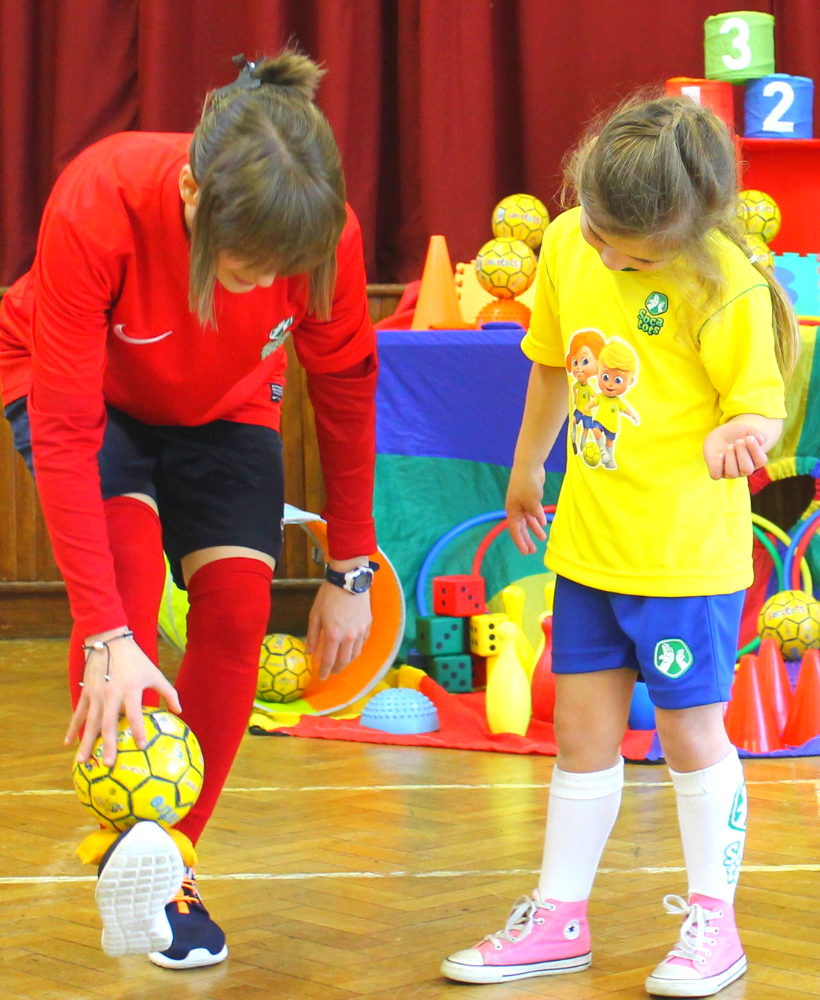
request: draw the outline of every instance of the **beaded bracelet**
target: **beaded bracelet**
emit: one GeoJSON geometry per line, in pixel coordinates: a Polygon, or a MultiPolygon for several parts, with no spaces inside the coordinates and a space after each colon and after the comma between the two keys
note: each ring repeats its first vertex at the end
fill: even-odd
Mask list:
{"type": "MultiPolygon", "coordinates": [[[[133,639],[134,634],[132,630],[127,630],[123,633],[106,640],[97,640],[90,644],[81,646],[86,655],[86,664],[91,653],[97,651],[101,652],[104,650],[107,655],[105,673],[105,682],[110,681],[109,667],[110,663],[110,653],[109,644],[120,639],[133,639]]],[[[80,681],[79,686],[83,689],[85,685],[84,681],[80,681]]]]}

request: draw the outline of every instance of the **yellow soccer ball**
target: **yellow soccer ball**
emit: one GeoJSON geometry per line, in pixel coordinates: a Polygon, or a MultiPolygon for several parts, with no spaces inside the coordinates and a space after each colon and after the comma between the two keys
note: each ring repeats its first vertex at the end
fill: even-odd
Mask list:
{"type": "Polygon", "coordinates": [[[118,725],[116,762],[110,768],[103,763],[102,737],[98,738],[87,763],[74,762],[73,781],[80,800],[105,826],[123,831],[142,820],[152,820],[167,828],[174,826],[190,811],[201,791],[204,774],[204,762],[200,745],[190,728],[177,716],[162,710],[144,710],[147,745],[142,751],[137,747],[127,717],[121,717],[118,725]]]}
{"type": "Polygon", "coordinates": [[[536,250],[541,246],[544,233],[549,223],[549,214],[544,204],[534,196],[523,194],[515,194],[506,197],[495,206],[492,215],[492,228],[494,236],[498,239],[516,239],[525,242],[531,249],[536,250]]]}
{"type": "Polygon", "coordinates": [[[498,298],[513,298],[520,295],[527,290],[534,279],[537,265],[535,254],[526,243],[517,239],[493,239],[482,246],[477,255],[475,264],[478,281],[486,291],[498,298]]]}
{"type": "Polygon", "coordinates": [[[294,701],[302,697],[312,678],[312,669],[311,658],[307,655],[304,643],[297,638],[283,633],[265,636],[260,655],[257,691],[257,697],[265,702],[276,703],[286,703],[294,701]]]}
{"type": "Polygon", "coordinates": [[[775,639],[785,659],[792,660],[799,660],[808,648],[820,648],[820,603],[810,594],[796,590],[787,590],[775,594],[764,603],[758,618],[758,629],[761,639],[775,639]]]}
{"type": "Polygon", "coordinates": [[[582,451],[582,458],[586,465],[593,468],[600,464],[601,458],[601,453],[600,448],[594,436],[590,435],[584,445],[582,451]]]}
{"type": "Polygon", "coordinates": [[[764,192],[753,189],[748,189],[740,192],[738,203],[738,217],[742,228],[745,234],[760,236],[767,245],[776,237],[781,225],[781,215],[780,208],[771,196],[764,192]]]}

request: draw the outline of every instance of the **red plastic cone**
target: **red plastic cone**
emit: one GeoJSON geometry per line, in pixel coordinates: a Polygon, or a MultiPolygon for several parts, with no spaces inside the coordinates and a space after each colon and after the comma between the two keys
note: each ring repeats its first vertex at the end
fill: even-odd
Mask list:
{"type": "Polygon", "coordinates": [[[783,748],[773,710],[763,698],[758,674],[757,657],[751,654],[742,657],[735,676],[731,699],[724,719],[726,731],[731,742],[737,747],[756,753],[768,753],[783,748]]]}
{"type": "Polygon", "coordinates": [[[782,735],[788,719],[793,699],[792,689],[780,649],[774,639],[763,639],[760,645],[757,656],[757,673],[761,688],[762,696],[772,710],[776,721],[778,733],[782,735]]]}
{"type": "Polygon", "coordinates": [[[803,657],[791,709],[783,734],[783,739],[789,746],[800,746],[820,734],[820,650],[808,649],[803,657]]]}
{"type": "Polygon", "coordinates": [[[463,320],[456,292],[454,275],[445,237],[441,235],[433,235],[430,240],[416,307],[411,326],[412,330],[424,330],[434,328],[464,328],[466,325],[463,320]]]}
{"type": "Polygon", "coordinates": [[[555,676],[552,669],[552,615],[547,615],[541,619],[541,627],[544,634],[544,647],[533,672],[532,681],[532,717],[545,722],[553,722],[555,699],[555,676]]]}

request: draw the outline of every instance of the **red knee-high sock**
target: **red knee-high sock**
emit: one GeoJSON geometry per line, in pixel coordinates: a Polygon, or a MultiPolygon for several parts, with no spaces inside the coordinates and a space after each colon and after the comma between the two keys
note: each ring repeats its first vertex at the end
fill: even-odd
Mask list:
{"type": "MultiPolygon", "coordinates": [[[[140,647],[153,662],[158,662],[157,618],[165,580],[161,525],[156,512],[146,503],[132,497],[120,496],[105,501],[107,531],[114,562],[117,586],[127,617],[127,623],[140,647]]],[[[79,683],[83,676],[85,657],[82,647],[85,636],[79,634],[75,627],[72,632],[69,654],[69,680],[72,703],[75,707],[80,695],[79,683]]],[[[154,691],[146,691],[144,701],[146,705],[158,706],[158,697],[154,691]]]]}
{"type": "Polygon", "coordinates": [[[205,763],[204,787],[194,808],[176,827],[195,843],[213,811],[247,726],[257,685],[259,656],[269,617],[272,570],[259,560],[250,558],[227,558],[206,564],[194,573],[188,585],[190,608],[187,621],[188,643],[176,684],[182,707],[182,717],[196,735],[202,747],[205,763]]]}

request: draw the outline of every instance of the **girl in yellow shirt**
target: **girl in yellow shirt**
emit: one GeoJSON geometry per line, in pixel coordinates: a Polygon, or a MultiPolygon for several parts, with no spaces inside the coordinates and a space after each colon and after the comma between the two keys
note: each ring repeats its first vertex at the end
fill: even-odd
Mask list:
{"type": "Polygon", "coordinates": [[[531,327],[521,347],[534,362],[507,497],[508,527],[522,554],[536,551],[531,533],[544,540],[544,463],[566,416],[575,334],[598,329],[608,344],[597,351],[598,394],[586,407],[602,462],[575,453],[576,419],[572,419],[565,477],[547,549],[547,565],[556,572],[553,659],[556,681],[555,729],[559,752],[552,777],[542,873],[534,893],[518,899],[504,928],[443,962],[445,976],[470,983],[493,983],[579,970],[592,962],[587,902],[603,849],[618,813],[624,779],[620,748],[636,678],[641,674],[656,708],[656,725],[675,791],[689,885],[688,897],[666,896],[666,910],[684,918],[679,940],[645,982],[651,994],[685,997],[714,995],[745,972],[746,960],[736,927],[733,903],[745,838],[747,801],[741,763],[723,728],[723,704],[729,698],[744,589],[751,583],[751,525],[746,477],[764,465],[783,428],[784,382],[797,356],[798,328],[788,300],[771,275],[755,262],[736,231],[737,171],[733,139],[716,115],[686,98],[667,98],[626,104],[583,141],[569,165],[568,181],[580,204],[549,226],[541,255],[531,327]],[[630,364],[606,358],[609,345],[621,343],[630,364]],[[602,414],[605,400],[618,403],[614,425],[602,414]]]}

